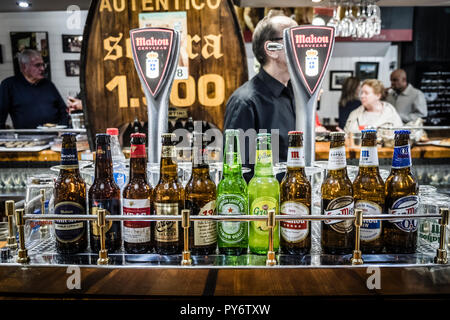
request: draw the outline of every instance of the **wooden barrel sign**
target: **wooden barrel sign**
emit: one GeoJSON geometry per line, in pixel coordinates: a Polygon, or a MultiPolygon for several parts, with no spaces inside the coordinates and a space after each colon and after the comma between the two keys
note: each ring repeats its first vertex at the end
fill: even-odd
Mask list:
{"type": "Polygon", "coordinates": [[[222,130],[226,103],[232,92],[248,79],[246,55],[241,30],[235,12],[232,0],[92,0],[84,32],[81,60],[80,86],[90,146],[94,147],[95,134],[105,132],[107,127],[115,127],[122,128],[136,118],[143,122],[147,120],[147,104],[132,57],[129,30],[140,27],[168,27],[181,31],[180,57],[170,97],[170,106],[179,110],[187,109],[194,120],[205,120],[222,130]]]}

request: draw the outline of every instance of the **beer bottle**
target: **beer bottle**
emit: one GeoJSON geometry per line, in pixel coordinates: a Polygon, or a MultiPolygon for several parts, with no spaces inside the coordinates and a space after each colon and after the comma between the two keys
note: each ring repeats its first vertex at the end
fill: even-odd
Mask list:
{"type": "MultiPolygon", "coordinates": [[[[280,209],[281,215],[309,215],[311,211],[311,185],[306,176],[303,143],[303,132],[291,131],[288,133],[289,141],[287,167],[286,173],[280,185],[280,209]]],[[[309,221],[294,220],[292,221],[282,221],[280,224],[280,232],[281,236],[280,243],[281,248],[284,253],[293,254],[304,254],[309,253],[311,246],[310,225],[309,221]]]]}
{"type": "MultiPolygon", "coordinates": [[[[55,183],[53,194],[54,194],[54,205],[55,203],[54,213],[58,215],[86,215],[86,184],[80,175],[78,163],[78,156],[76,144],[76,135],[72,133],[63,133],[62,137],[61,160],[60,171],[55,183]]],[[[73,254],[83,252],[87,247],[87,221],[56,220],[54,224],[56,241],[56,249],[59,254],[73,254]]]]}
{"type": "MultiPolygon", "coordinates": [[[[352,215],[354,212],[354,205],[352,184],[347,174],[346,164],[345,133],[341,132],[332,132],[327,170],[327,175],[321,187],[322,201],[322,214],[334,216],[345,215],[352,215]]],[[[321,223],[322,229],[322,236],[321,243],[323,253],[330,254],[350,254],[354,249],[354,233],[353,220],[326,220],[321,223]]]]}
{"type": "MultiPolygon", "coordinates": [[[[355,204],[355,208],[363,210],[364,216],[371,215],[381,215],[384,211],[384,182],[380,175],[379,170],[377,143],[377,135],[376,130],[363,130],[359,164],[359,171],[353,183],[353,191],[355,204]]],[[[383,249],[382,230],[382,220],[364,220],[360,230],[361,247],[362,253],[381,253],[383,249]]]]}
{"type": "MultiPolygon", "coordinates": [[[[96,147],[95,174],[94,181],[88,192],[89,206],[90,214],[97,215],[98,209],[105,209],[106,215],[121,215],[121,196],[119,186],[114,182],[112,159],[110,144],[110,134],[96,134],[96,147]]],[[[110,221],[106,220],[106,227],[105,241],[106,249],[110,252],[115,252],[121,248],[121,225],[120,221],[110,221]]],[[[96,221],[90,221],[90,243],[92,252],[98,252],[100,249],[100,228],[96,221]]]]}
{"type": "MultiPolygon", "coordinates": [[[[271,135],[266,133],[261,133],[257,135],[256,144],[256,160],[253,178],[249,182],[248,188],[250,211],[250,215],[267,215],[270,210],[275,210],[275,213],[278,214],[279,208],[279,200],[280,188],[278,180],[274,177],[272,161],[271,139],[271,135]]],[[[249,229],[249,248],[252,253],[261,254],[266,254],[269,247],[269,241],[267,221],[251,221],[249,229]]],[[[279,245],[279,222],[277,222],[274,229],[274,251],[278,251],[279,245]]]]}
{"type": "MultiPolygon", "coordinates": [[[[160,169],[160,178],[158,183],[153,190],[153,196],[152,200],[153,204],[153,214],[158,215],[180,215],[181,211],[184,207],[184,202],[185,196],[183,187],[177,178],[177,168],[175,147],[172,141],[175,137],[175,134],[166,133],[162,135],[162,143],[160,169]]],[[[183,246],[183,233],[180,221],[157,221],[154,225],[154,245],[156,253],[161,254],[177,254],[181,253],[183,246]]]]}
{"type": "MultiPolygon", "coordinates": [[[[151,211],[151,203],[152,189],[147,182],[147,161],[145,145],[145,134],[141,133],[131,134],[131,149],[130,164],[129,183],[124,187],[123,194],[123,215],[150,215],[151,211]]],[[[124,248],[127,253],[139,254],[151,251],[151,221],[124,221],[123,226],[124,248]]]]}
{"type": "MultiPolygon", "coordinates": [[[[419,202],[418,192],[419,186],[417,181],[411,172],[411,157],[409,141],[410,130],[399,130],[395,132],[395,141],[391,172],[386,180],[384,192],[385,196],[385,204],[389,214],[403,216],[416,213],[418,208],[419,202]]],[[[388,253],[415,253],[417,244],[417,230],[418,224],[416,219],[403,220],[388,220],[383,223],[383,233],[386,249],[388,253]]]]}
{"type": "MultiPolygon", "coordinates": [[[[209,167],[206,161],[206,151],[207,143],[203,138],[203,134],[194,132],[194,140],[192,163],[192,175],[185,188],[185,208],[190,210],[190,215],[201,216],[206,216],[215,215],[216,185],[210,178],[209,173],[209,167]]],[[[217,223],[214,221],[193,221],[189,230],[189,243],[192,254],[197,255],[207,255],[216,253],[217,241],[217,223]]]]}
{"type": "MultiPolygon", "coordinates": [[[[247,184],[242,175],[242,164],[239,143],[239,130],[227,129],[225,132],[225,144],[223,162],[223,177],[217,188],[217,209],[218,215],[228,216],[233,215],[244,215],[248,214],[247,184]]],[[[218,245],[220,254],[233,255],[239,255],[247,253],[248,243],[248,222],[218,222],[218,245]]]]}

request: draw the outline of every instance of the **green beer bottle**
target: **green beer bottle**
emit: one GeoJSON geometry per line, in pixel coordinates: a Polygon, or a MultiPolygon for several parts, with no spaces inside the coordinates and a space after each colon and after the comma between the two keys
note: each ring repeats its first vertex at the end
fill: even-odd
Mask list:
{"type": "MultiPolygon", "coordinates": [[[[265,133],[263,134],[258,134],[256,142],[257,142],[255,170],[254,176],[249,183],[248,188],[250,211],[250,215],[267,215],[269,210],[274,210],[277,215],[279,211],[279,202],[280,188],[278,180],[274,177],[272,163],[271,138],[270,134],[265,133]]],[[[252,253],[261,254],[267,254],[269,243],[268,229],[266,221],[251,221],[249,230],[249,248],[252,253]]],[[[277,222],[274,229],[274,251],[278,251],[280,241],[279,230],[279,222],[277,222]]]]}
{"type": "MultiPolygon", "coordinates": [[[[248,214],[247,184],[245,180],[242,176],[242,165],[239,144],[239,130],[229,129],[225,131],[225,142],[223,162],[223,177],[218,185],[217,192],[217,209],[218,215],[244,215],[248,214]]],[[[248,222],[218,222],[218,246],[220,254],[231,255],[240,255],[247,253],[248,243],[248,222]]]]}

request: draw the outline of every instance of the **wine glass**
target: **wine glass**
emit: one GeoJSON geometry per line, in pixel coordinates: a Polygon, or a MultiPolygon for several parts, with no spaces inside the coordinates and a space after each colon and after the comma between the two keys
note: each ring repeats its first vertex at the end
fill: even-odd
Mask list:
{"type": "Polygon", "coordinates": [[[366,13],[366,7],[363,2],[362,0],[360,5],[359,3],[360,13],[356,21],[356,34],[358,38],[367,38],[371,37],[372,23],[371,19],[369,19],[366,13]]]}
{"type": "Polygon", "coordinates": [[[331,2],[333,6],[333,15],[327,23],[327,26],[331,26],[335,28],[335,37],[339,37],[341,32],[340,27],[340,19],[338,15],[338,8],[337,1],[332,1],[334,2],[331,2]]]}
{"type": "Polygon", "coordinates": [[[375,35],[379,35],[381,32],[381,13],[380,6],[376,5],[374,1],[370,1],[368,7],[367,5],[368,16],[371,21],[372,27],[372,36],[375,35]]]}
{"type": "Polygon", "coordinates": [[[351,2],[345,2],[344,5],[346,8],[345,15],[343,19],[341,20],[340,25],[340,35],[343,37],[348,37],[352,36],[355,32],[356,31],[355,26],[355,18],[352,13],[352,7],[350,3],[351,2]]]}

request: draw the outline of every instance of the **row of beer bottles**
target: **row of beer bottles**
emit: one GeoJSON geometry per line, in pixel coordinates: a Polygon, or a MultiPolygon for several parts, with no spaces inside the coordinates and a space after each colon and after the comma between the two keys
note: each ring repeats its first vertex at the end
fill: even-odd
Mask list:
{"type": "MultiPolygon", "coordinates": [[[[215,214],[216,186],[209,176],[209,168],[205,161],[206,144],[200,141],[200,146],[194,154],[192,176],[184,190],[177,178],[177,165],[175,161],[175,148],[173,142],[174,134],[163,134],[159,183],[153,189],[147,182],[147,163],[145,145],[145,134],[137,133],[131,135],[130,177],[122,192],[123,203],[121,203],[121,191],[114,180],[110,141],[110,134],[96,134],[95,179],[88,192],[86,206],[86,185],[80,175],[78,164],[75,135],[68,133],[63,135],[63,143],[61,153],[61,170],[54,187],[55,207],[55,214],[69,214],[73,215],[90,213],[96,215],[99,208],[106,210],[106,215],[119,215],[123,207],[123,215],[179,215],[182,208],[190,209],[192,214],[201,215],[215,214]]],[[[106,228],[106,248],[111,252],[117,251],[122,246],[122,229],[125,251],[129,253],[148,253],[154,248],[157,253],[165,254],[180,253],[183,239],[180,222],[162,221],[155,222],[145,221],[123,221],[123,230],[119,221],[108,221],[106,228]]],[[[74,253],[84,251],[87,247],[87,223],[82,221],[64,220],[56,220],[55,224],[56,248],[59,253],[74,253]]],[[[191,235],[192,252],[200,254],[210,254],[215,253],[217,241],[216,222],[192,222],[191,235]]],[[[90,245],[93,252],[100,251],[100,229],[94,220],[90,225],[90,245]]],[[[193,138],[202,141],[202,135],[193,138]]]]}
{"type": "MultiPolygon", "coordinates": [[[[259,134],[257,140],[255,175],[247,186],[243,178],[237,130],[226,130],[223,177],[216,190],[214,183],[209,178],[209,169],[202,157],[206,147],[201,135],[197,135],[201,148],[195,148],[192,177],[184,190],[178,182],[172,134],[163,134],[160,181],[153,191],[146,181],[146,167],[145,134],[133,134],[129,182],[123,192],[123,214],[146,214],[177,215],[183,207],[190,209],[192,215],[215,215],[217,203],[217,213],[222,215],[245,214],[266,214],[271,208],[284,215],[295,214],[311,214],[311,187],[305,173],[304,157],[301,132],[289,132],[289,143],[287,172],[280,186],[273,175],[270,139],[270,134],[259,134]]],[[[322,214],[331,215],[353,214],[354,202],[358,208],[363,209],[366,215],[384,212],[385,206],[392,213],[412,213],[417,207],[417,185],[409,170],[411,163],[407,131],[396,132],[396,144],[391,175],[384,185],[379,175],[375,131],[364,131],[359,173],[353,185],[347,177],[344,141],[344,134],[333,132],[332,137],[327,177],[322,186],[322,214]],[[404,185],[411,185],[410,190],[405,190],[404,185]]],[[[247,245],[253,253],[266,253],[268,246],[268,230],[265,222],[246,222],[222,222],[198,221],[191,224],[190,243],[194,253],[205,254],[214,253],[218,242],[220,253],[239,254],[247,251],[247,245]]],[[[179,222],[158,222],[126,221],[123,228],[125,249],[129,252],[147,252],[152,245],[158,253],[168,254],[181,252],[182,231],[179,222]]],[[[55,186],[55,213],[80,213],[85,211],[85,186],[79,174],[73,135],[67,134],[63,138],[63,149],[61,155],[62,170],[55,186]]],[[[385,245],[389,252],[414,252],[417,235],[416,220],[399,220],[392,223],[377,221],[366,221],[362,229],[362,243],[364,252],[380,252],[385,245]]],[[[120,214],[120,191],[110,177],[111,171],[108,135],[98,134],[97,139],[97,154],[95,180],[89,192],[89,211],[94,215],[99,208],[105,208],[109,214],[120,214]]],[[[310,223],[305,221],[285,221],[275,225],[275,250],[280,246],[280,231],[282,252],[297,254],[309,252],[311,245],[310,223]]],[[[322,222],[322,247],[325,253],[350,253],[353,248],[354,231],[350,220],[322,222]]],[[[55,226],[59,252],[77,252],[87,245],[84,222],[57,221],[55,226]]],[[[120,222],[108,222],[107,242],[109,250],[117,250],[121,244],[120,222]]],[[[98,227],[94,221],[91,225],[91,248],[96,252],[99,248],[99,232],[98,227]]]]}
{"type": "MultiPolygon", "coordinates": [[[[361,229],[361,249],[363,253],[412,253],[416,251],[417,239],[417,219],[403,219],[406,215],[416,213],[419,205],[418,184],[411,172],[411,154],[409,142],[410,131],[406,130],[395,131],[395,143],[391,171],[385,183],[381,177],[379,171],[376,130],[363,130],[362,135],[362,142],[360,154],[359,171],[353,183],[349,179],[347,175],[345,149],[345,133],[332,133],[327,171],[327,175],[321,187],[322,201],[322,215],[352,215],[355,208],[363,210],[364,216],[379,215],[386,213],[400,216],[398,220],[364,220],[361,229]]],[[[325,253],[338,254],[351,253],[354,247],[355,232],[353,220],[327,220],[322,225],[322,248],[325,253]]]]}

